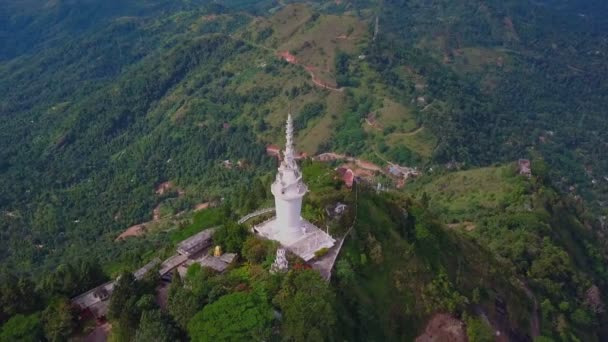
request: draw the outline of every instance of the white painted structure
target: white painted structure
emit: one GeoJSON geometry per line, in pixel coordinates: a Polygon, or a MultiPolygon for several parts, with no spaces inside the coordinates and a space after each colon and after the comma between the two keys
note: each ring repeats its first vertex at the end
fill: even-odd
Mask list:
{"type": "Polygon", "coordinates": [[[302,204],[302,200],[308,189],[302,180],[302,176],[298,166],[294,158],[295,154],[293,144],[293,122],[289,114],[286,127],[286,147],[284,153],[284,157],[281,163],[275,180],[271,186],[271,191],[275,198],[276,220],[276,224],[281,227],[280,236],[287,240],[294,240],[302,235],[302,219],[300,215],[302,204]]]}
{"type": "Polygon", "coordinates": [[[296,162],[293,138],[293,122],[290,114],[287,119],[286,132],[286,145],[283,158],[275,180],[271,186],[271,191],[275,198],[276,217],[254,227],[254,231],[269,239],[278,241],[286,248],[306,261],[314,258],[317,251],[324,248],[330,249],[336,241],[329,235],[301,217],[302,199],[309,190],[303,181],[301,172],[296,162]]]}
{"type": "Polygon", "coordinates": [[[288,261],[286,258],[286,253],[285,249],[281,248],[278,248],[276,252],[276,257],[274,262],[271,266],[270,271],[272,273],[283,272],[287,272],[288,270],[288,261]]]}

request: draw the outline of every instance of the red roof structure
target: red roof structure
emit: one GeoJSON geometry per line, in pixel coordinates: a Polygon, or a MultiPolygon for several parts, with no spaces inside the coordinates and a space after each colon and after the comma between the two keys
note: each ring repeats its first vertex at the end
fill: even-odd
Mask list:
{"type": "Polygon", "coordinates": [[[282,51],[278,52],[278,56],[279,56],[285,60],[287,62],[293,64],[297,64],[297,60],[296,56],[295,56],[288,51],[282,51]]]}
{"type": "Polygon", "coordinates": [[[351,188],[353,184],[355,176],[353,171],[350,168],[340,167],[337,170],[338,174],[340,175],[341,179],[345,184],[348,188],[351,188]]]}
{"type": "Polygon", "coordinates": [[[518,171],[520,175],[530,178],[532,176],[530,160],[526,159],[519,159],[518,162],[518,171]]]}

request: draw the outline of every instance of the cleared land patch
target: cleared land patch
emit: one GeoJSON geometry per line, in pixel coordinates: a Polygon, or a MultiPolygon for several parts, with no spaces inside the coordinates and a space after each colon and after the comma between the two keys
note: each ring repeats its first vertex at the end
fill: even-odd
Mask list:
{"type": "Polygon", "coordinates": [[[342,93],[332,92],[325,98],[326,108],[324,115],[318,120],[314,122],[312,126],[304,134],[300,134],[298,146],[305,152],[309,154],[313,154],[317,152],[320,145],[327,141],[331,138],[335,123],[334,117],[343,109],[344,101],[344,96],[342,93]]]}
{"type": "Polygon", "coordinates": [[[393,133],[387,136],[387,144],[390,146],[404,145],[411,150],[426,158],[430,158],[437,143],[437,139],[427,128],[422,127],[413,132],[407,133],[393,133]]]}
{"type": "Polygon", "coordinates": [[[416,129],[416,123],[414,118],[409,109],[405,106],[388,98],[384,98],[383,102],[383,106],[378,112],[379,115],[377,119],[379,123],[382,127],[391,127],[389,126],[397,127],[400,131],[409,132],[416,129]]]}
{"type": "Polygon", "coordinates": [[[470,227],[475,221],[474,213],[479,213],[480,210],[502,210],[513,203],[517,204],[519,198],[524,191],[523,183],[515,173],[512,165],[497,167],[489,167],[449,173],[423,185],[415,191],[419,194],[426,193],[429,198],[429,205],[442,213],[447,220],[454,223],[461,222],[470,227]]]}
{"type": "Polygon", "coordinates": [[[260,19],[253,23],[253,29],[257,32],[254,37],[263,45],[274,49],[278,52],[288,52],[294,55],[297,60],[297,64],[304,66],[307,71],[311,72],[315,83],[326,85],[332,87],[336,87],[336,80],[334,62],[337,52],[341,51],[352,54],[368,40],[367,24],[354,16],[346,15],[313,15],[311,9],[305,5],[299,4],[295,4],[286,6],[268,19],[260,19]]]}
{"type": "Polygon", "coordinates": [[[502,68],[508,62],[508,55],[500,50],[494,49],[473,47],[472,47],[458,49],[453,51],[453,65],[455,70],[463,72],[482,72],[487,67],[495,67],[502,68]]]}

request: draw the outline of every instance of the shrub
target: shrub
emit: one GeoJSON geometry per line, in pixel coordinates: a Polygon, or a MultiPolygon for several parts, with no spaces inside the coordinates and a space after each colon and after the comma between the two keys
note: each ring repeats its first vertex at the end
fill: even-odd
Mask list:
{"type": "Polygon", "coordinates": [[[325,247],[318,250],[314,253],[315,257],[319,258],[324,256],[328,253],[329,249],[325,247]]]}

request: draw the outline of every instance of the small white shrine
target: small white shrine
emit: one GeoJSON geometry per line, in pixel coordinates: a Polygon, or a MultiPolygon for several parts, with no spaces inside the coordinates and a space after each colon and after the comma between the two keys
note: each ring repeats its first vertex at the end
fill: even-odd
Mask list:
{"type": "Polygon", "coordinates": [[[316,251],[325,248],[330,248],[335,244],[335,240],[328,234],[301,217],[302,199],[309,190],[302,180],[302,175],[296,162],[293,139],[293,122],[290,114],[287,119],[286,132],[286,145],[276,178],[271,187],[271,191],[275,199],[276,216],[270,220],[254,227],[255,232],[268,239],[278,241],[283,247],[307,261],[313,259],[316,251]]]}
{"type": "Polygon", "coordinates": [[[281,248],[278,248],[276,252],[276,257],[274,262],[271,266],[270,271],[272,273],[284,272],[288,271],[288,261],[286,257],[286,253],[285,249],[281,248]]]}

